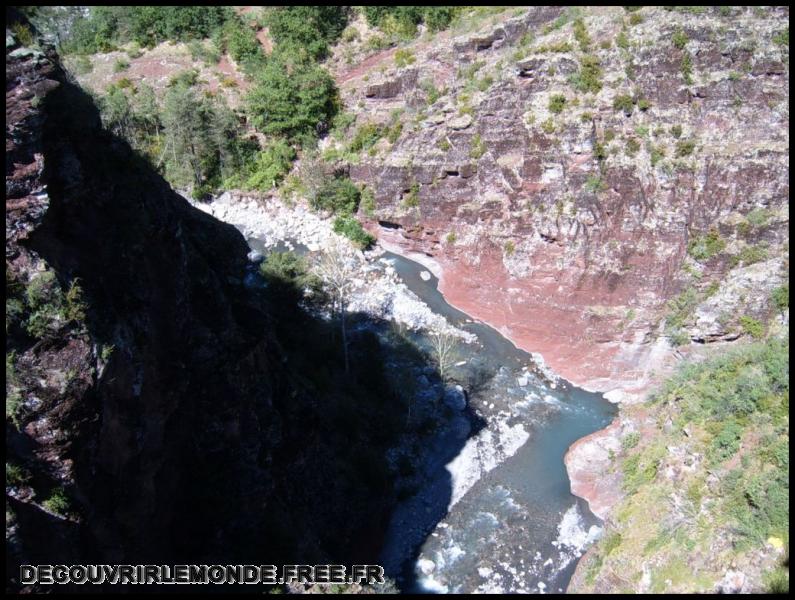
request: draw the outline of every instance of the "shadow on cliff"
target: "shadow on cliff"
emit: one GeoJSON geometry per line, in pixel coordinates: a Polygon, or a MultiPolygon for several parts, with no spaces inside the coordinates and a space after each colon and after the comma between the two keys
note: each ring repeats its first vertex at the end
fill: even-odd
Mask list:
{"type": "MultiPolygon", "coordinates": [[[[334,324],[309,316],[289,295],[246,286],[248,247],[239,231],[193,208],[123,141],[103,130],[91,98],[56,68],[37,78],[54,80],[33,116],[20,118],[15,155],[42,155],[44,166],[37,190],[46,189],[49,203],[43,213],[25,212],[30,196],[19,196],[18,211],[9,218],[31,219],[30,232],[6,252],[20,265],[44,258],[64,288],[79,280],[88,307],[84,330],[34,346],[23,339],[16,350],[41,367],[74,371],[86,387],[71,387],[24,414],[21,433],[7,423],[9,453],[51,489],[62,488],[78,521],[62,520],[26,501],[11,500],[18,513],[13,544],[7,539],[9,577],[18,573],[18,563],[61,564],[65,562],[128,564],[374,564],[398,496],[385,454],[399,439],[424,434],[408,417],[410,402],[387,381],[385,366],[398,351],[404,365],[424,365],[427,359],[417,351],[386,346],[373,331],[362,330],[351,339],[352,371],[346,375],[334,324]],[[86,341],[87,358],[67,364],[52,361],[64,355],[53,352],[77,338],[86,341]]],[[[37,60],[17,65],[13,81],[7,73],[7,92],[36,81],[37,60]]],[[[7,154],[7,175],[15,159],[7,154]]]]}

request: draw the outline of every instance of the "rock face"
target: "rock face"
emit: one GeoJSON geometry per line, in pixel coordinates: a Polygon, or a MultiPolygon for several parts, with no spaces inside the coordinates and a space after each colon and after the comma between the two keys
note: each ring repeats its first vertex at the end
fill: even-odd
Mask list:
{"type": "Polygon", "coordinates": [[[283,346],[290,322],[272,315],[263,297],[245,286],[248,247],[237,230],[190,206],[122,142],[101,129],[99,115],[90,98],[68,79],[53,52],[21,51],[7,33],[6,157],[6,226],[7,294],[18,311],[37,309],[48,320],[42,333],[7,318],[7,369],[20,407],[6,420],[7,460],[22,471],[7,488],[7,565],[12,589],[19,564],[129,563],[133,564],[269,562],[363,562],[378,546],[385,515],[394,498],[387,481],[360,474],[381,470],[379,463],[365,464],[367,448],[383,449],[387,435],[350,430],[353,439],[325,426],[334,402],[321,391],[308,392],[304,375],[291,366],[299,355],[283,346]],[[61,304],[41,305],[42,289],[46,291],[61,304]],[[46,499],[69,498],[69,509],[46,499]]]}
{"type": "Polygon", "coordinates": [[[564,459],[569,476],[572,493],[588,501],[590,510],[601,519],[606,520],[610,515],[612,508],[618,504],[622,497],[619,474],[610,471],[611,455],[619,452],[621,448],[620,440],[622,429],[620,417],[617,417],[610,426],[578,440],[569,448],[564,459]]]}
{"type": "MultiPolygon", "coordinates": [[[[657,343],[668,300],[691,287],[704,297],[710,284],[724,281],[745,249],[765,245],[769,258],[783,253],[788,221],[788,50],[771,40],[786,24],[788,9],[744,10],[730,17],[713,8],[697,15],[651,7],[641,9],[642,23],[626,30],[631,53],[614,45],[628,14],[619,7],[582,9],[583,21],[592,41],[587,52],[599,62],[601,90],[583,95],[570,81],[581,71],[585,53],[577,50],[570,25],[554,26],[561,9],[537,7],[478,32],[419,46],[412,73],[419,85],[412,94],[401,79],[401,96],[423,94],[429,80],[443,95],[426,109],[430,115],[447,114],[446,121],[433,117],[414,127],[408,126],[383,156],[363,156],[350,175],[375,191],[376,207],[368,228],[393,247],[430,256],[442,267],[441,289],[450,303],[499,329],[520,347],[541,353],[553,369],[575,383],[601,392],[618,388],[640,394],[666,360],[666,351],[657,343]],[[693,260],[687,248],[713,228],[727,245],[717,254],[693,260]],[[742,226],[753,211],[766,211],[770,218],[760,225],[742,226]],[[623,93],[635,99],[629,110],[615,110],[612,102],[623,93]],[[559,93],[567,99],[562,113],[549,111],[550,98],[559,93]],[[671,36],[681,27],[689,40],[683,50],[672,45],[671,36]],[[405,198],[414,185],[418,190],[418,207],[408,206],[405,198]],[[532,47],[519,43],[526,31],[536,35],[532,47]],[[692,84],[687,82],[682,63],[692,63],[692,84]],[[568,41],[570,50],[548,50],[568,41]]],[[[685,330],[696,340],[730,339],[742,313],[761,318],[771,310],[767,298],[778,277],[779,264],[766,265],[767,280],[757,295],[720,308],[729,315],[729,328],[721,333],[702,315],[703,333],[694,319],[685,330]]],[[[354,77],[341,83],[345,103],[363,122],[380,119],[392,109],[413,106],[392,97],[388,105],[354,77]]]]}

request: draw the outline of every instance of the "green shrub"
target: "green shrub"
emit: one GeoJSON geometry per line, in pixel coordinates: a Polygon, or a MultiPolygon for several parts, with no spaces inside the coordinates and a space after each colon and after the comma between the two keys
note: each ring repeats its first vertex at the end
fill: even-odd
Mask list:
{"type": "Polygon", "coordinates": [[[398,121],[391,126],[387,131],[387,138],[390,143],[394,144],[400,136],[402,132],[403,126],[402,122],[398,121]]]}
{"type": "Polygon", "coordinates": [[[376,206],[374,193],[370,188],[365,186],[361,191],[360,197],[361,199],[360,205],[365,215],[371,218],[373,217],[376,206]]]}
{"type": "Polygon", "coordinates": [[[458,6],[366,6],[362,9],[369,25],[379,27],[386,31],[405,37],[411,37],[415,35],[417,26],[422,22],[426,24],[429,30],[433,32],[440,31],[449,27],[453,20],[466,7],[458,6]]]}
{"type": "Polygon", "coordinates": [[[64,52],[93,53],[111,51],[115,45],[134,41],[142,46],[151,47],[163,41],[186,41],[192,39],[202,39],[208,37],[228,19],[234,17],[230,7],[222,6],[95,6],[90,8],[89,16],[75,21],[62,44],[64,52]]]}
{"type": "Polygon", "coordinates": [[[757,339],[764,337],[764,325],[759,321],[748,316],[744,315],[740,317],[740,324],[744,332],[757,339]]]}
{"type": "Polygon", "coordinates": [[[476,86],[479,91],[485,91],[489,89],[494,82],[494,78],[490,75],[486,75],[477,82],[476,86]]]}
{"type": "Polygon", "coordinates": [[[359,188],[347,177],[334,177],[326,180],[322,185],[315,196],[310,202],[313,208],[317,210],[321,209],[344,215],[352,215],[357,211],[361,195],[359,188]]]}
{"type": "Polygon", "coordinates": [[[661,160],[665,157],[665,152],[661,147],[657,146],[652,146],[650,149],[650,160],[652,167],[656,166],[659,162],[661,160]]]}
{"type": "Polygon", "coordinates": [[[550,117],[540,125],[545,134],[550,135],[555,132],[555,127],[554,123],[550,117]]]}
{"type": "Polygon", "coordinates": [[[365,123],[358,128],[347,149],[352,152],[360,152],[368,149],[378,142],[383,133],[380,127],[372,123],[365,123]]]}
{"type": "Polygon", "coordinates": [[[614,98],[613,105],[613,109],[618,111],[619,110],[623,111],[627,116],[631,115],[634,107],[634,102],[632,96],[628,95],[618,95],[614,98]]]}
{"type": "Polygon", "coordinates": [[[574,36],[580,46],[581,51],[586,52],[588,51],[591,43],[591,39],[588,33],[582,18],[578,18],[573,23],[574,36]]]}
{"type": "Polygon", "coordinates": [[[552,53],[569,53],[574,49],[568,41],[563,40],[558,42],[539,46],[534,49],[534,52],[539,53],[551,52],[552,53]]]}
{"type": "Polygon", "coordinates": [[[683,329],[672,328],[668,331],[670,343],[675,347],[679,347],[687,344],[691,342],[691,338],[689,334],[683,329]]]}
{"type": "Polygon", "coordinates": [[[731,266],[734,267],[740,264],[747,266],[767,259],[768,255],[765,247],[761,245],[744,246],[739,254],[732,257],[731,266]]]}
{"type": "Polygon", "coordinates": [[[681,70],[685,83],[689,85],[693,83],[692,76],[692,59],[689,53],[685,52],[682,59],[681,66],[681,70]]]}
{"type": "Polygon", "coordinates": [[[550,97],[549,102],[549,110],[554,113],[559,113],[563,111],[565,107],[566,103],[566,96],[559,94],[555,94],[550,97]]]}
{"type": "Polygon", "coordinates": [[[624,451],[634,448],[639,443],[640,439],[640,432],[631,432],[624,437],[621,442],[622,448],[624,451]]]}
{"type": "Polygon", "coordinates": [[[269,142],[263,150],[259,152],[253,165],[249,166],[247,170],[250,174],[246,182],[246,187],[264,192],[278,186],[290,170],[292,163],[296,156],[295,150],[284,140],[277,139],[269,142]]]}
{"type": "Polygon", "coordinates": [[[479,134],[475,134],[471,139],[470,152],[469,154],[471,158],[476,160],[482,157],[485,153],[487,149],[485,144],[479,134]]]}
{"type": "Polygon", "coordinates": [[[640,148],[640,144],[638,140],[634,138],[631,138],[626,141],[625,150],[626,154],[631,157],[636,155],[640,148]]]}
{"type": "Polygon", "coordinates": [[[637,13],[634,13],[630,16],[629,23],[632,27],[643,22],[643,16],[637,13]]]}
{"type": "Polygon", "coordinates": [[[21,46],[28,47],[34,43],[34,39],[29,26],[20,22],[16,22],[11,25],[11,31],[13,32],[14,36],[21,46]]]}
{"type": "Polygon", "coordinates": [[[6,481],[7,485],[15,486],[19,486],[23,485],[29,481],[31,477],[29,473],[22,467],[16,464],[6,462],[6,481]]]}
{"type": "Polygon", "coordinates": [[[269,34],[280,51],[299,58],[307,57],[314,60],[320,60],[328,56],[329,46],[338,39],[347,26],[349,11],[347,7],[330,5],[324,6],[312,6],[301,5],[279,7],[269,13],[267,19],[269,34]]]}
{"type": "Polygon", "coordinates": [[[777,45],[788,46],[789,44],[789,32],[788,28],[787,28],[777,33],[772,37],[772,41],[777,45]]]}
{"type": "Polygon", "coordinates": [[[598,193],[604,190],[606,186],[602,179],[597,175],[590,175],[587,179],[583,187],[588,191],[592,193],[598,193]]]}
{"type": "Polygon", "coordinates": [[[638,100],[638,109],[645,112],[646,111],[651,107],[651,103],[648,99],[642,98],[638,100]]]}
{"type": "Polygon", "coordinates": [[[606,536],[600,544],[600,546],[605,556],[610,555],[614,550],[620,546],[622,539],[621,533],[616,532],[611,532],[606,536]]]}
{"type": "Polygon", "coordinates": [[[192,68],[180,72],[174,75],[169,79],[168,86],[170,87],[183,86],[192,87],[198,82],[199,72],[198,70],[192,68]]]}
{"type": "Polygon", "coordinates": [[[440,97],[446,93],[447,89],[442,89],[436,88],[432,81],[429,79],[424,79],[420,85],[421,89],[426,92],[428,105],[433,105],[440,97]]]}
{"type": "Polygon", "coordinates": [[[384,36],[378,35],[373,35],[367,38],[365,45],[366,49],[370,51],[379,51],[389,47],[390,43],[384,36]]]}
{"type": "Polygon", "coordinates": [[[772,216],[772,211],[762,208],[758,208],[749,212],[746,216],[748,222],[755,227],[762,227],[768,223],[772,216]]]}
{"type": "Polygon", "coordinates": [[[691,140],[682,140],[676,143],[676,157],[683,157],[688,156],[692,154],[695,147],[695,141],[691,140]]]}
{"type": "Polygon", "coordinates": [[[198,57],[210,64],[216,64],[220,59],[220,53],[225,52],[249,75],[254,75],[259,72],[265,63],[265,55],[254,30],[237,17],[229,20],[214,36],[215,51],[207,49],[203,43],[198,46],[198,57]]]}
{"type": "Polygon", "coordinates": [[[581,92],[585,92],[598,93],[602,88],[601,75],[602,77],[602,71],[599,59],[593,55],[585,55],[580,60],[580,69],[578,73],[572,76],[570,80],[575,89],[581,92]]]}
{"type": "Polygon", "coordinates": [[[505,253],[508,256],[512,256],[515,252],[515,245],[513,241],[509,240],[505,243],[504,247],[505,253]]]}
{"type": "Polygon", "coordinates": [[[601,164],[607,157],[608,153],[606,147],[602,144],[597,141],[594,145],[593,155],[596,160],[601,164]]]}
{"type": "Polygon", "coordinates": [[[675,47],[680,50],[684,49],[689,40],[687,36],[681,28],[673,34],[672,38],[672,42],[675,47]]]}
{"type": "Polygon", "coordinates": [[[134,41],[130,43],[129,47],[126,52],[130,59],[135,59],[139,58],[144,54],[140,46],[141,45],[134,41]]]}
{"type": "Polygon", "coordinates": [[[682,126],[677,124],[671,127],[671,133],[674,138],[680,138],[682,133],[682,126]]]}
{"type": "Polygon", "coordinates": [[[28,285],[26,291],[26,303],[30,313],[25,325],[28,333],[35,338],[40,339],[53,332],[60,326],[62,302],[60,289],[56,280],[54,272],[48,270],[35,276],[28,285]]]}
{"type": "Polygon", "coordinates": [[[411,186],[408,194],[404,200],[404,206],[408,208],[414,208],[419,207],[419,184],[415,181],[411,186]]]}
{"type": "Polygon", "coordinates": [[[619,33],[616,38],[616,45],[620,48],[624,50],[629,50],[629,41],[625,30],[622,29],[619,33]]]}
{"type": "Polygon", "coordinates": [[[394,56],[395,64],[398,68],[402,68],[414,63],[416,59],[412,52],[409,50],[400,48],[396,51],[394,56]]]}
{"type": "Polygon", "coordinates": [[[788,594],[789,590],[789,573],[788,568],[780,567],[766,574],[764,579],[765,583],[765,591],[770,594],[788,594]]]}
{"type": "Polygon", "coordinates": [[[114,73],[118,73],[123,71],[129,68],[130,64],[128,60],[124,58],[119,58],[114,62],[113,69],[114,73]]]}
{"type": "Polygon", "coordinates": [[[628,494],[634,494],[641,486],[653,481],[656,477],[658,468],[664,455],[665,449],[658,447],[651,447],[642,451],[627,458],[622,465],[622,471],[624,476],[623,487],[628,494]]]}
{"type": "Polygon", "coordinates": [[[347,26],[343,31],[341,36],[342,42],[349,43],[360,40],[360,35],[358,29],[352,26],[347,26]]]}
{"type": "Polygon", "coordinates": [[[334,232],[343,235],[355,243],[359,248],[364,249],[368,248],[374,243],[375,239],[372,235],[365,231],[360,223],[352,216],[347,215],[336,217],[333,226],[334,232]]]}
{"type": "Polygon", "coordinates": [[[673,328],[677,329],[682,327],[691,319],[693,311],[698,303],[698,295],[695,288],[690,287],[675,297],[668,301],[667,305],[666,324],[666,328],[673,328]]]}
{"type": "MultiPolygon", "coordinates": [[[[713,464],[719,464],[730,458],[736,453],[739,448],[742,434],[742,427],[734,421],[730,421],[724,425],[720,432],[713,438],[709,448],[708,455],[713,464]]],[[[750,412],[753,408],[752,404],[746,412],[750,412]]]]}
{"type": "Polygon", "coordinates": [[[42,502],[42,506],[51,512],[62,515],[66,515],[70,510],[70,503],[65,493],[62,489],[55,489],[47,499],[42,502]]]}
{"type": "Polygon", "coordinates": [[[779,311],[783,311],[788,308],[788,283],[774,289],[771,294],[771,298],[774,304],[779,311]]]}
{"type": "Polygon", "coordinates": [[[456,233],[451,231],[447,234],[445,239],[446,239],[447,244],[450,245],[454,244],[457,239],[456,233]]]}
{"type": "Polygon", "coordinates": [[[446,152],[447,151],[451,148],[451,145],[447,139],[448,138],[440,138],[437,142],[437,147],[439,147],[442,151],[446,152]]]}
{"type": "Polygon", "coordinates": [[[248,111],[254,125],[263,133],[298,138],[304,135],[313,135],[320,129],[327,127],[336,113],[338,105],[337,91],[333,80],[325,69],[312,63],[296,63],[271,55],[247,98],[248,111]]]}
{"type": "Polygon", "coordinates": [[[311,288],[315,287],[316,282],[314,277],[310,272],[309,266],[305,258],[292,252],[270,252],[265,256],[264,260],[260,263],[259,270],[266,279],[288,285],[294,285],[302,289],[307,287],[311,288]]]}
{"type": "Polygon", "coordinates": [[[688,254],[698,261],[706,260],[720,253],[726,247],[726,241],[722,239],[717,229],[713,228],[705,235],[697,235],[692,238],[688,244],[688,254]]]}
{"type": "Polygon", "coordinates": [[[83,299],[83,292],[81,287],[78,282],[78,278],[71,282],[69,287],[66,292],[63,307],[61,313],[62,318],[68,323],[79,323],[85,321],[87,307],[83,299]]]}

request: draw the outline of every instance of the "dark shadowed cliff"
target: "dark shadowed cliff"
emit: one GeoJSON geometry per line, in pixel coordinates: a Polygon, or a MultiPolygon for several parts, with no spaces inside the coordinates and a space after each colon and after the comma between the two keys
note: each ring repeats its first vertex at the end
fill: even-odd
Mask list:
{"type": "Polygon", "coordinates": [[[248,247],[238,231],[192,208],[122,142],[101,129],[99,116],[90,98],[67,78],[55,55],[14,44],[7,46],[6,127],[7,418],[7,589],[15,589],[19,563],[205,563],[372,562],[394,497],[383,454],[399,433],[402,407],[392,401],[380,374],[380,346],[373,339],[348,378],[324,328],[294,307],[244,285],[248,247]]]}

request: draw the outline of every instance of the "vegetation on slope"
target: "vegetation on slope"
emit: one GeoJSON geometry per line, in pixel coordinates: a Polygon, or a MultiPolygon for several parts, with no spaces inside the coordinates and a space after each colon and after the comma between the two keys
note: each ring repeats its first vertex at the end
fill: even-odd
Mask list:
{"type": "MultiPolygon", "coordinates": [[[[622,471],[626,499],[615,510],[616,519],[585,566],[585,588],[660,592],[711,591],[730,568],[752,573],[760,568],[759,557],[770,572],[763,578],[770,589],[788,585],[788,570],[780,567],[771,570],[777,550],[789,548],[789,430],[788,419],[789,373],[789,337],[769,339],[730,350],[705,362],[685,364],[651,400],[651,406],[625,410],[642,422],[654,422],[630,443],[626,443],[614,466],[622,471]]],[[[780,563],[786,564],[788,553],[786,549],[780,563]]]]}

